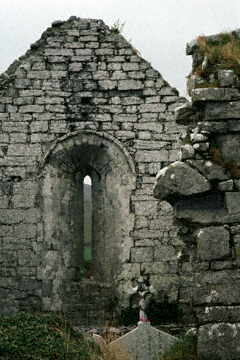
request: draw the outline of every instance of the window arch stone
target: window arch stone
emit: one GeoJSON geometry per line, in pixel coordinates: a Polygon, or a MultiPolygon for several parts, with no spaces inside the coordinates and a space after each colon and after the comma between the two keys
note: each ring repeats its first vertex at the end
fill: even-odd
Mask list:
{"type": "Polygon", "coordinates": [[[38,173],[42,198],[41,204],[44,227],[44,251],[40,271],[42,278],[52,289],[45,300],[46,309],[50,310],[49,305],[51,297],[51,307],[60,307],[68,285],[73,282],[82,281],[82,272],[84,265],[84,227],[83,210],[84,206],[83,193],[83,180],[86,175],[90,176],[92,180],[93,213],[92,246],[92,273],[94,281],[109,283],[114,289],[114,278],[121,273],[122,265],[130,260],[130,249],[132,245],[131,233],[134,225],[134,216],[130,209],[130,196],[136,181],[134,165],[130,156],[122,144],[110,136],[103,133],[96,133],[92,131],[84,131],[63,137],[50,148],[40,164],[38,173]]]}

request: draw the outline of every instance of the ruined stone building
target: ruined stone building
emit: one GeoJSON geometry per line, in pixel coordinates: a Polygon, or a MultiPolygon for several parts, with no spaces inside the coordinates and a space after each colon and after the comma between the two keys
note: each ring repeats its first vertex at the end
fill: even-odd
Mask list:
{"type": "MultiPolygon", "coordinates": [[[[180,292],[179,302],[190,305],[194,314],[198,330],[198,351],[200,360],[231,360],[240,359],[240,194],[240,135],[239,131],[240,109],[240,86],[238,69],[221,69],[221,64],[210,63],[207,69],[207,80],[211,80],[209,85],[203,77],[196,74],[196,69],[203,68],[201,61],[207,59],[206,53],[201,54],[200,40],[188,44],[187,51],[193,58],[193,70],[189,80],[190,86],[203,83],[205,88],[193,88],[191,92],[192,101],[176,110],[176,123],[188,126],[181,148],[179,160],[160,170],[157,177],[154,193],[159,200],[165,199],[173,205],[175,222],[179,227],[179,235],[185,244],[178,255],[179,264],[180,292]]],[[[224,34],[209,36],[206,40],[211,46],[224,47],[229,39],[228,48],[234,43],[239,46],[240,30],[229,34],[224,34]]]]}
{"type": "Polygon", "coordinates": [[[133,279],[138,277],[141,270],[146,270],[157,290],[156,298],[159,303],[167,298],[170,302],[177,301],[179,289],[177,255],[182,245],[172,221],[171,206],[166,202],[159,202],[153,196],[153,186],[157,172],[163,167],[177,159],[179,131],[182,127],[175,124],[173,114],[174,109],[186,102],[138,52],[120,35],[110,30],[101,20],[81,19],[72,16],[68,21],[56,21],[42,35],[26,54],[13,63],[0,78],[1,93],[0,100],[0,189],[1,193],[0,212],[0,314],[7,314],[22,311],[63,311],[78,322],[94,322],[102,310],[108,313],[131,307],[131,299],[128,291],[133,279]],[[92,220],[92,272],[89,280],[84,277],[83,204],[83,180],[86,175],[91,176],[93,209],[92,220]]]}
{"type": "Polygon", "coordinates": [[[160,309],[167,309],[166,322],[198,326],[198,348],[201,359],[239,359],[240,317],[239,272],[240,224],[240,190],[239,79],[233,70],[220,69],[209,76],[211,89],[195,89],[196,85],[204,87],[205,81],[194,73],[197,68],[206,66],[206,57],[201,64],[197,41],[187,46],[188,54],[193,55],[193,74],[190,79],[192,100],[189,104],[162,77],[115,29],[110,29],[100,20],[72,18],[66,21],[55,21],[26,54],[13,63],[0,79],[0,314],[12,314],[22,311],[62,311],[76,324],[94,324],[102,318],[109,319],[135,307],[136,300],[128,291],[143,271],[156,290],[151,298],[161,322],[165,315],[160,309]],[[84,230],[86,223],[84,215],[84,179],[88,175],[92,182],[92,254],[91,269],[86,269],[84,230]]]}

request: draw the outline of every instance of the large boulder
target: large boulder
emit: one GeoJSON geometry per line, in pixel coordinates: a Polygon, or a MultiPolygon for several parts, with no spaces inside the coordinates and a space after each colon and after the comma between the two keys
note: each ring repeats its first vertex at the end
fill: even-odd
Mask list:
{"type": "Polygon", "coordinates": [[[176,161],[170,165],[160,170],[157,175],[155,184],[154,189],[154,197],[162,200],[166,200],[170,202],[170,203],[174,203],[184,196],[190,196],[190,195],[203,193],[210,190],[210,184],[207,179],[198,172],[190,167],[186,164],[180,161],[176,161]]]}

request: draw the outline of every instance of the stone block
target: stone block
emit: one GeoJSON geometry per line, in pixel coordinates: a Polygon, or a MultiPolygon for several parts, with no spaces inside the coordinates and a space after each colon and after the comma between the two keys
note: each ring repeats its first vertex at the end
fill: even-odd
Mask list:
{"type": "Polygon", "coordinates": [[[153,247],[136,247],[131,249],[131,261],[134,263],[138,263],[149,262],[153,261],[153,247]]]}
{"type": "Polygon", "coordinates": [[[58,48],[54,49],[50,49],[46,48],[44,54],[46,56],[61,56],[63,57],[68,56],[72,56],[74,55],[73,50],[69,49],[60,49],[58,48]]]}
{"type": "Polygon", "coordinates": [[[199,88],[197,89],[193,89],[191,93],[192,100],[193,104],[195,102],[204,101],[202,102],[211,101],[228,101],[239,100],[240,98],[240,94],[238,89],[234,88],[199,88]]]}
{"type": "Polygon", "coordinates": [[[143,79],[145,78],[145,74],[143,72],[139,71],[130,71],[132,72],[128,72],[128,77],[132,79],[143,79]]]}
{"type": "Polygon", "coordinates": [[[142,81],[138,80],[120,80],[118,83],[118,90],[122,91],[125,90],[139,90],[143,89],[144,85],[142,81]]]}
{"type": "Polygon", "coordinates": [[[217,324],[207,324],[200,327],[198,335],[198,354],[201,360],[231,360],[240,358],[240,350],[239,346],[240,338],[240,323],[231,324],[222,322],[217,324]]]}
{"type": "Polygon", "coordinates": [[[240,134],[227,134],[225,135],[219,135],[217,138],[217,144],[220,148],[221,154],[225,161],[232,162],[238,166],[240,166],[240,134]]]}
{"type": "Polygon", "coordinates": [[[195,151],[192,145],[191,144],[187,144],[182,146],[181,146],[180,150],[180,154],[179,155],[181,160],[190,159],[194,157],[195,151]]]}
{"type": "Polygon", "coordinates": [[[195,276],[195,287],[193,291],[194,299],[196,305],[205,305],[207,306],[220,305],[220,304],[225,306],[230,305],[234,305],[239,304],[240,294],[240,274],[239,270],[222,270],[220,271],[208,271],[197,273],[195,276]]]}
{"type": "Polygon", "coordinates": [[[200,193],[204,193],[210,189],[210,185],[206,179],[199,173],[184,163],[177,160],[176,162],[163,169],[161,169],[157,175],[155,184],[154,189],[154,197],[167,200],[171,202],[172,200],[177,201],[178,197],[191,195],[200,193]]]}
{"type": "Polygon", "coordinates": [[[220,259],[230,254],[230,246],[229,242],[230,240],[230,236],[229,231],[222,226],[218,227],[211,226],[211,227],[202,228],[194,232],[194,236],[196,236],[198,245],[198,257],[200,261],[213,260],[220,259]]]}
{"type": "MultiPolygon", "coordinates": [[[[214,121],[207,121],[199,123],[199,130],[201,131],[205,131],[211,133],[219,133],[223,134],[227,132],[229,127],[230,130],[229,120],[228,122],[220,121],[222,122],[214,121]]],[[[239,124],[238,120],[237,123],[239,124]]]]}
{"type": "Polygon", "coordinates": [[[173,246],[169,245],[165,245],[159,244],[155,246],[154,259],[155,260],[159,262],[160,261],[170,261],[177,260],[177,253],[176,249],[173,246]]]}
{"type": "Polygon", "coordinates": [[[41,287],[42,283],[36,279],[29,278],[25,277],[26,278],[21,278],[19,282],[19,290],[22,291],[33,293],[36,293],[41,287]]]}
{"type": "Polygon", "coordinates": [[[226,206],[228,211],[229,215],[239,214],[240,212],[240,192],[226,192],[225,195],[226,206]]]}
{"type": "Polygon", "coordinates": [[[232,191],[233,189],[233,184],[234,184],[232,179],[227,181],[221,182],[218,184],[218,189],[221,191],[232,191]]]}
{"type": "Polygon", "coordinates": [[[102,89],[107,90],[112,90],[117,87],[117,81],[109,80],[101,80],[103,81],[99,81],[99,85],[102,89]]]}
{"type": "Polygon", "coordinates": [[[207,323],[214,323],[224,322],[239,323],[240,321],[240,306],[234,305],[236,306],[212,306],[202,307],[196,308],[196,312],[198,320],[200,324],[207,323]]]}
{"type": "Polygon", "coordinates": [[[19,112],[22,113],[43,113],[44,111],[44,106],[38,105],[23,105],[19,107],[19,112]]]}
{"type": "Polygon", "coordinates": [[[101,70],[96,71],[93,75],[93,79],[96,80],[108,80],[109,78],[109,72],[107,71],[101,70]]]}
{"type": "Polygon", "coordinates": [[[218,70],[218,79],[221,87],[230,87],[235,85],[236,79],[236,75],[234,71],[235,70],[218,70]]]}
{"type": "Polygon", "coordinates": [[[240,103],[236,101],[232,101],[230,102],[219,102],[213,103],[215,102],[209,102],[205,104],[204,111],[204,118],[205,120],[224,119],[229,119],[227,118],[234,119],[239,119],[240,117],[240,103]]]}
{"type": "Polygon", "coordinates": [[[205,161],[203,160],[193,160],[192,163],[193,166],[209,180],[215,180],[221,181],[228,180],[229,178],[225,171],[224,167],[210,160],[205,161]]]}
{"type": "Polygon", "coordinates": [[[11,133],[10,138],[10,143],[26,143],[27,141],[27,134],[25,133],[11,133]]]}
{"type": "Polygon", "coordinates": [[[38,156],[41,152],[41,146],[38,144],[10,144],[8,148],[8,156],[33,156],[31,157],[38,156]]]}
{"type": "Polygon", "coordinates": [[[16,224],[18,225],[14,225],[13,230],[13,235],[15,238],[26,239],[33,239],[35,238],[37,233],[36,230],[36,224],[16,224]]]}
{"type": "Polygon", "coordinates": [[[42,71],[29,71],[27,75],[27,78],[32,79],[46,79],[50,78],[51,74],[51,72],[46,70],[42,71]]]}
{"type": "Polygon", "coordinates": [[[139,69],[139,64],[137,63],[126,63],[122,64],[122,67],[123,71],[138,71],[139,69]]]}
{"type": "Polygon", "coordinates": [[[236,257],[236,263],[238,267],[240,264],[240,235],[235,235],[234,238],[234,245],[236,257]]]}
{"type": "Polygon", "coordinates": [[[143,151],[137,150],[136,153],[135,158],[136,162],[143,162],[147,163],[152,162],[165,162],[169,161],[169,152],[166,150],[159,151],[153,150],[152,151],[142,150],[143,151]]]}
{"type": "Polygon", "coordinates": [[[33,121],[32,123],[31,121],[30,127],[30,131],[34,133],[42,132],[46,132],[48,129],[48,122],[46,121],[33,121]]]}
{"type": "Polygon", "coordinates": [[[117,70],[113,72],[111,79],[114,80],[121,80],[126,79],[126,73],[122,71],[117,70]]]}
{"type": "Polygon", "coordinates": [[[32,80],[30,79],[16,79],[15,82],[15,87],[18,89],[26,89],[30,87],[32,83],[32,80]]]}
{"type": "Polygon", "coordinates": [[[164,112],[166,109],[166,105],[164,104],[141,104],[139,108],[139,112],[142,113],[155,113],[153,112],[159,113],[164,112]]]}
{"type": "Polygon", "coordinates": [[[25,250],[27,251],[19,251],[18,254],[18,264],[21,266],[31,267],[38,266],[40,263],[40,259],[39,254],[35,253],[30,250],[25,250]]]}

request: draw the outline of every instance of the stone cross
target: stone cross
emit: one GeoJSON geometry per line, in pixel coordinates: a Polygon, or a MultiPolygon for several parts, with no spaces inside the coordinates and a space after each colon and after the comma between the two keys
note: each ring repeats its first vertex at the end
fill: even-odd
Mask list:
{"type": "Polygon", "coordinates": [[[147,303],[145,298],[147,294],[156,292],[155,291],[154,286],[149,284],[149,276],[143,271],[142,271],[139,278],[137,280],[137,286],[135,287],[131,286],[129,293],[130,294],[138,293],[139,297],[139,321],[144,322],[150,322],[147,318],[146,311],[146,307],[147,303]]]}
{"type": "Polygon", "coordinates": [[[149,284],[149,277],[143,270],[137,280],[137,286],[135,287],[131,286],[129,290],[130,295],[137,293],[139,294],[139,319],[138,326],[133,330],[109,344],[110,349],[114,351],[117,359],[122,359],[123,355],[131,360],[135,360],[139,359],[144,360],[154,360],[159,354],[163,354],[165,350],[169,349],[169,347],[180,340],[151,326],[146,314],[146,302],[145,298],[147,294],[156,292],[153,286],[149,284]]]}

